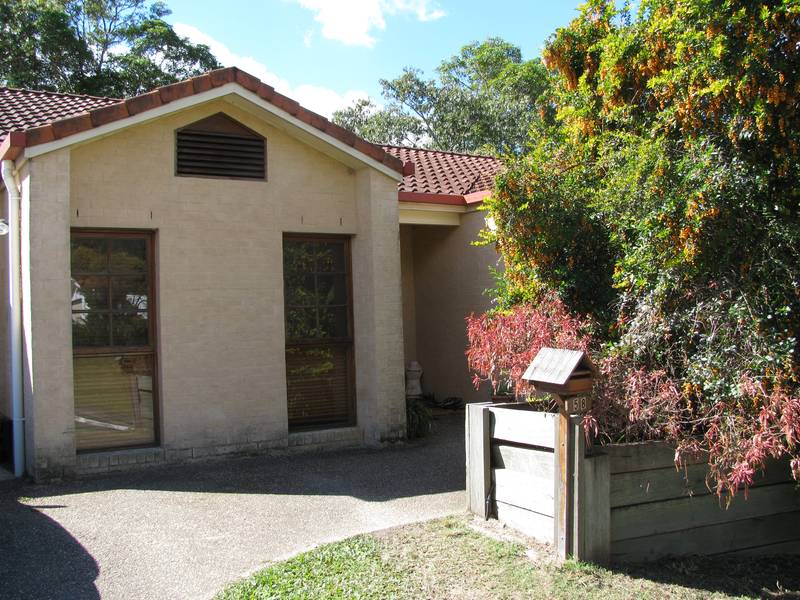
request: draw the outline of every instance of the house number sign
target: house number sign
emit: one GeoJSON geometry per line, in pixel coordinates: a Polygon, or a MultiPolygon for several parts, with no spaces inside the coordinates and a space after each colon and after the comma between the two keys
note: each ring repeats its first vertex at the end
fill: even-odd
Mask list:
{"type": "Polygon", "coordinates": [[[583,396],[578,397],[563,398],[564,409],[567,414],[582,414],[588,412],[592,406],[592,401],[591,397],[583,396]]]}

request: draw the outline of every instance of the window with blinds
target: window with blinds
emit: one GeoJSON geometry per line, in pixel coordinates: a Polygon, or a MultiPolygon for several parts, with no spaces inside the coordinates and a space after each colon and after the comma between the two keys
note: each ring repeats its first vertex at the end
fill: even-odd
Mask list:
{"type": "Polygon", "coordinates": [[[316,429],[353,425],[355,421],[351,278],[350,271],[350,247],[348,238],[329,238],[287,235],[284,239],[284,298],[285,308],[287,397],[289,426],[290,430],[316,429]]]}
{"type": "Polygon", "coordinates": [[[176,174],[182,176],[266,180],[266,142],[264,138],[223,114],[219,113],[176,131],[176,174]]]}
{"type": "Polygon", "coordinates": [[[153,445],[157,443],[155,420],[155,352],[153,314],[154,306],[152,233],[119,232],[75,230],[71,235],[72,326],[76,445],[80,451],[153,445]]]}

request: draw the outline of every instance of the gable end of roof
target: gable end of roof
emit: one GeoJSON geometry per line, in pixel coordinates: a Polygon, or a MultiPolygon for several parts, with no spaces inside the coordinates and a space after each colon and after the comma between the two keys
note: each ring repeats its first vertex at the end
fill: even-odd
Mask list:
{"type": "Polygon", "coordinates": [[[169,103],[233,83],[256,95],[304,123],[365,155],[400,175],[404,173],[404,161],[378,146],[366,141],[322,116],[303,107],[296,101],[281,94],[255,77],[235,67],[229,67],[210,72],[190,79],[160,87],[144,94],[123,100],[102,99],[104,104],[76,113],[65,108],[62,118],[55,116],[41,124],[8,131],[0,143],[0,159],[15,159],[26,148],[58,140],[149,111],[169,103]]]}

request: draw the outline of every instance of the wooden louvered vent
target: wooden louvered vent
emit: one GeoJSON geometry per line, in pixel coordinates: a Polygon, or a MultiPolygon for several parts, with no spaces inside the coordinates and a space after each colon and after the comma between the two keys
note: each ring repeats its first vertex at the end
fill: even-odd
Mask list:
{"type": "Polygon", "coordinates": [[[221,113],[219,113],[176,131],[176,174],[182,176],[228,178],[258,180],[266,180],[266,140],[261,136],[221,113]]]}

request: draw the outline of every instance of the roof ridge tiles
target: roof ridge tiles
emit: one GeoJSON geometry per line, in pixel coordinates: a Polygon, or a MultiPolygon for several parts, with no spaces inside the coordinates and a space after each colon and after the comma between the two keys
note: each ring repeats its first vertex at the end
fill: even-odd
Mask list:
{"type": "Polygon", "coordinates": [[[474,158],[483,158],[495,160],[500,160],[499,158],[494,156],[481,154],[475,154],[463,152],[448,151],[423,148],[412,146],[408,146],[389,144],[377,144],[381,147],[386,148],[394,148],[402,150],[409,150],[423,152],[428,152],[440,154],[460,156],[474,158]]]}

